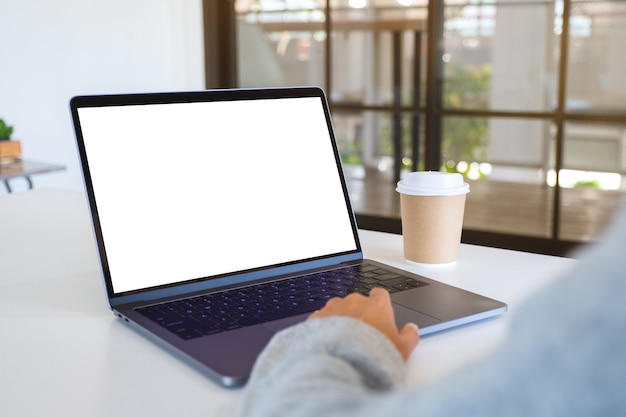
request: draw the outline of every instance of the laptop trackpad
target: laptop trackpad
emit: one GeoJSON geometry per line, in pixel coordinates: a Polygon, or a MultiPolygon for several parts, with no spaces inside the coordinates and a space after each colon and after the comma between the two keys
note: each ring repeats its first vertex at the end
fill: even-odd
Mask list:
{"type": "Polygon", "coordinates": [[[396,323],[399,329],[405,324],[410,322],[417,324],[420,329],[423,328],[440,323],[442,321],[435,318],[427,315],[415,310],[410,309],[401,305],[394,303],[393,306],[395,317],[396,323]]]}
{"type": "Polygon", "coordinates": [[[302,314],[282,319],[269,322],[263,324],[263,328],[264,327],[275,332],[279,331],[286,328],[299,323],[305,321],[311,313],[305,313],[307,314],[302,314]]]}

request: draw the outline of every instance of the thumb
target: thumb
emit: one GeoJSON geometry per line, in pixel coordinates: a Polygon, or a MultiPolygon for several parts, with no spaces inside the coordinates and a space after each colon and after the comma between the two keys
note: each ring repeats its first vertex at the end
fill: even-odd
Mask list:
{"type": "Polygon", "coordinates": [[[403,326],[399,332],[399,336],[402,347],[399,349],[405,361],[408,359],[412,352],[419,343],[419,337],[418,326],[413,323],[408,323],[403,326]]]}

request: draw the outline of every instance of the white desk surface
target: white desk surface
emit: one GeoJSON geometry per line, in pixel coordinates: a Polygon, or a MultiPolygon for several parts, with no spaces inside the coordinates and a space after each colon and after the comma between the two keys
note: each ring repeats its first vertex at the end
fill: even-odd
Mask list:
{"type": "MultiPolygon", "coordinates": [[[[41,415],[54,416],[78,415],[85,416],[137,415],[156,416],[188,415],[227,416],[232,413],[240,391],[222,388],[121,323],[108,309],[100,277],[85,197],[79,192],[39,189],[0,196],[0,378],[2,389],[0,397],[0,415],[13,417],[41,415]]],[[[524,299],[574,264],[575,260],[462,244],[459,261],[452,267],[420,267],[407,265],[403,260],[401,236],[361,230],[360,237],[367,257],[509,303],[509,313],[497,318],[423,338],[409,362],[408,382],[414,384],[428,383],[453,371],[480,355],[488,354],[505,332],[509,318],[524,299]]]]}

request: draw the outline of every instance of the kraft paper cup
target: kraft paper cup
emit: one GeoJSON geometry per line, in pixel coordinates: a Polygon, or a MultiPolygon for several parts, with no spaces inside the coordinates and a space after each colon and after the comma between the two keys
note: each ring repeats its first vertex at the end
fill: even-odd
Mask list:
{"type": "Polygon", "coordinates": [[[469,191],[469,185],[465,183],[462,174],[430,171],[408,173],[402,180],[398,182],[396,190],[400,193],[401,205],[401,215],[404,255],[405,259],[411,263],[434,265],[444,265],[456,262],[460,245],[466,195],[469,191]]]}

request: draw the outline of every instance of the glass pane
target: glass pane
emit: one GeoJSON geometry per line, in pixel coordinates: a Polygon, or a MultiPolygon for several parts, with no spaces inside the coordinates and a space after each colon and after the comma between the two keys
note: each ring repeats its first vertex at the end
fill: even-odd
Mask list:
{"type": "Polygon", "coordinates": [[[322,1],[255,1],[238,0],[235,5],[237,13],[237,53],[239,86],[244,87],[259,87],[309,85],[324,86],[325,39],[324,24],[325,16],[322,1]]]}
{"type": "Polygon", "coordinates": [[[335,135],[341,156],[342,164],[347,175],[351,176],[364,177],[364,146],[364,116],[360,113],[353,114],[347,113],[333,112],[332,116],[335,135]]]}
{"type": "MultiPolygon", "coordinates": [[[[626,170],[626,121],[623,125],[585,122],[569,122],[565,124],[565,141],[563,159],[563,169],[576,170],[581,172],[590,171],[609,173],[616,173],[617,177],[626,170]]],[[[614,182],[610,188],[620,188],[619,182],[614,182]]],[[[570,185],[561,182],[562,187],[570,185]]]]}
{"type": "Polygon", "coordinates": [[[626,108],[626,57],[624,53],[624,41],[626,37],[626,1],[573,1],[570,23],[570,33],[568,62],[567,105],[569,111],[578,111],[610,113],[623,113],[626,108]]]}
{"type": "Polygon", "coordinates": [[[392,104],[413,105],[419,98],[419,81],[425,73],[425,54],[426,48],[424,32],[426,26],[427,2],[386,0],[370,1],[345,0],[333,2],[332,17],[332,92],[331,97],[333,101],[370,105],[392,104]]]}
{"type": "Polygon", "coordinates": [[[479,163],[488,163],[491,168],[486,168],[491,179],[510,181],[536,183],[545,181],[545,173],[549,165],[549,147],[551,134],[549,122],[538,120],[457,116],[443,118],[443,132],[442,153],[448,167],[453,167],[460,162],[465,169],[469,165],[479,163]]]}
{"type": "Polygon", "coordinates": [[[626,171],[626,124],[612,124],[581,122],[570,122],[565,125],[564,138],[563,168],[559,175],[559,183],[562,188],[561,220],[560,224],[561,238],[567,240],[587,240],[595,238],[611,220],[624,195],[625,188],[624,175],[626,171]]]}
{"type": "Polygon", "coordinates": [[[470,187],[470,192],[467,197],[464,221],[464,229],[517,235],[547,238],[551,235],[553,203],[553,189],[543,184],[535,184],[499,181],[493,180],[468,180],[470,187]]]}
{"type": "MultiPolygon", "coordinates": [[[[399,126],[395,127],[393,114],[385,112],[350,112],[334,111],[332,115],[335,133],[344,166],[356,166],[381,172],[392,172],[395,164],[393,139],[395,130],[399,128],[398,135],[402,143],[400,165],[403,171],[413,170],[413,143],[418,142],[419,152],[422,152],[420,140],[423,123],[420,118],[407,113],[400,115],[399,126]]],[[[358,169],[359,175],[363,175],[363,169],[358,169]]]]}
{"type": "Polygon", "coordinates": [[[585,241],[597,238],[612,219],[624,196],[624,192],[598,189],[595,181],[587,185],[579,185],[573,188],[563,188],[561,196],[562,203],[561,208],[560,239],[575,241],[585,241]]]}
{"type": "Polygon", "coordinates": [[[469,162],[480,162],[486,160],[486,154],[489,128],[487,120],[483,117],[447,117],[443,119],[442,154],[445,161],[458,163],[462,161],[469,162]]]}
{"type": "Polygon", "coordinates": [[[491,2],[471,1],[462,3],[450,1],[446,3],[443,42],[444,107],[449,108],[504,110],[515,111],[543,111],[552,109],[556,102],[558,42],[555,32],[555,4],[550,1],[532,1],[516,2],[510,1],[491,2]]]}
{"type": "Polygon", "coordinates": [[[393,217],[399,217],[399,199],[395,195],[393,178],[390,167],[391,159],[389,150],[391,141],[390,132],[391,118],[387,115],[371,112],[344,112],[334,111],[332,115],[335,133],[340,151],[348,188],[353,207],[356,213],[393,217]]]}
{"type": "Polygon", "coordinates": [[[470,193],[467,198],[464,228],[474,230],[540,237],[549,237],[551,233],[551,222],[554,191],[546,182],[546,172],[548,165],[550,137],[549,123],[544,121],[502,118],[456,117],[445,117],[443,123],[443,139],[442,148],[446,170],[464,174],[470,184],[470,193]]]}
{"type": "MultiPolygon", "coordinates": [[[[368,214],[392,218],[399,218],[399,198],[395,189],[396,185],[394,171],[393,145],[394,119],[390,113],[368,111],[362,112],[345,112],[333,111],[333,123],[351,199],[357,214],[368,214]]],[[[414,170],[412,153],[415,129],[419,132],[422,124],[420,118],[415,118],[410,114],[402,114],[399,121],[399,134],[404,146],[399,163],[403,172],[414,170]],[[418,125],[413,124],[417,121],[418,125]]]]}

